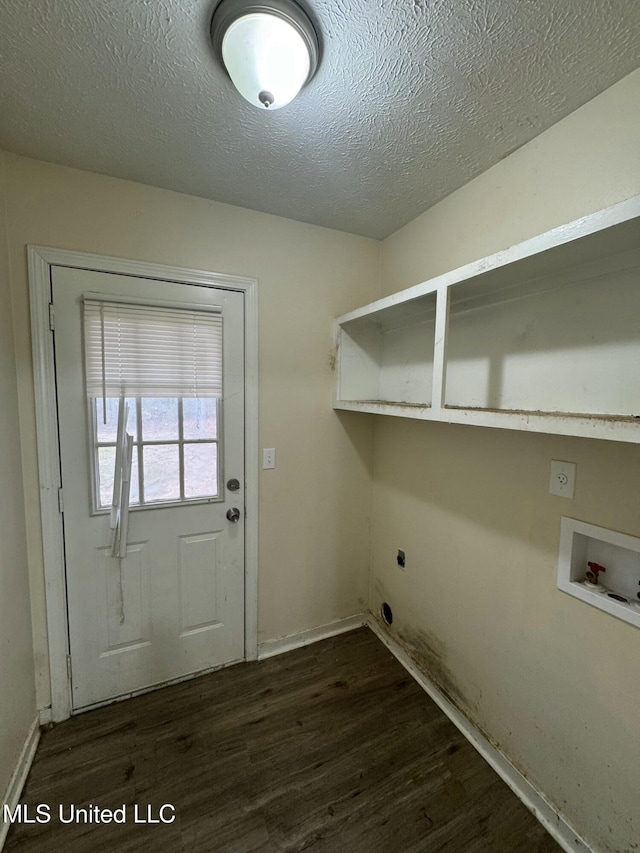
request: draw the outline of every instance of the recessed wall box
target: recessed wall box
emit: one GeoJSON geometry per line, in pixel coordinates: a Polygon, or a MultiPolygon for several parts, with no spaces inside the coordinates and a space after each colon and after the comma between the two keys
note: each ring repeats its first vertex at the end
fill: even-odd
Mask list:
{"type": "Polygon", "coordinates": [[[589,604],[640,628],[640,600],[637,596],[640,591],[640,538],[599,527],[585,522],[563,517],[561,521],[561,533],[558,566],[558,588],[589,604]],[[594,588],[593,584],[585,583],[589,563],[607,568],[598,578],[599,588],[594,588]]]}

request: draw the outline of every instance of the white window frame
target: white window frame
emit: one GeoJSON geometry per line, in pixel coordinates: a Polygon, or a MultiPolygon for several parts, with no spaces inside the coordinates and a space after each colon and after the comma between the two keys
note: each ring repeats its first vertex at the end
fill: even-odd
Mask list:
{"type": "Polygon", "coordinates": [[[256,279],[44,247],[28,246],[30,301],[35,397],[37,447],[46,596],[47,631],[51,680],[51,708],[39,709],[41,722],[59,721],[70,717],[72,707],[67,662],[69,657],[62,519],[59,506],[60,470],[53,342],[50,325],[51,283],[51,266],[62,266],[242,292],[244,296],[245,318],[245,466],[246,491],[245,552],[245,660],[257,660],[258,566],[258,312],[256,279]]]}
{"type": "MultiPolygon", "coordinates": [[[[191,506],[197,504],[221,503],[225,501],[223,403],[222,398],[217,398],[217,433],[216,439],[184,439],[183,432],[183,398],[171,398],[178,400],[178,424],[179,434],[177,439],[155,440],[145,440],[142,427],[141,397],[135,397],[136,437],[133,444],[135,457],[137,462],[139,492],[144,496],[144,463],[140,466],[140,459],[144,460],[144,447],[174,445],[179,447],[180,465],[180,487],[181,497],[173,500],[151,501],[130,504],[129,512],[145,511],[176,506],[191,506]],[[216,495],[204,495],[190,498],[184,496],[184,446],[206,444],[216,445],[217,450],[216,495]]],[[[88,448],[90,460],[90,478],[91,516],[107,515],[111,510],[111,506],[100,506],[99,483],[100,485],[98,452],[101,447],[115,446],[117,441],[99,442],[98,437],[96,410],[96,402],[101,398],[87,397],[88,448]]]]}

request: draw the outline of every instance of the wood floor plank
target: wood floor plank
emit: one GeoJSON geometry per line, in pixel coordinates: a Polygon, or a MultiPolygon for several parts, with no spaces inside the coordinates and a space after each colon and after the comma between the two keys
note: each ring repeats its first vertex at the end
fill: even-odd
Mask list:
{"type": "Polygon", "coordinates": [[[45,825],[14,824],[7,840],[5,853],[88,853],[140,851],[206,853],[342,853],[555,853],[561,849],[372,633],[365,628],[260,662],[243,664],[76,717],[44,733],[21,801],[32,809],[41,802],[52,806],[52,822],[45,825]],[[128,807],[126,824],[60,824],[56,818],[58,805],[107,808],[128,807]],[[156,812],[166,802],[176,807],[176,821],[169,825],[133,824],[133,805],[156,812]]]}

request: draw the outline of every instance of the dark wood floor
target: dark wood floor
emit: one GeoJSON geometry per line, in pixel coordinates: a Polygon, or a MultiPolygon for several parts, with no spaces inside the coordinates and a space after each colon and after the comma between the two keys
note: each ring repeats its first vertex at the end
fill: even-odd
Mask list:
{"type": "Polygon", "coordinates": [[[132,851],[222,853],[301,851],[344,853],[485,853],[550,853],[561,849],[367,628],[261,662],[242,665],[76,717],[43,734],[22,802],[53,807],[49,825],[13,825],[5,849],[7,853],[132,851]],[[121,825],[61,824],[58,819],[58,804],[78,806],[127,807],[127,822],[121,825]],[[175,806],[177,818],[171,825],[145,825],[133,823],[134,803],[146,817],[148,803],[156,811],[165,803],[175,806]]]}

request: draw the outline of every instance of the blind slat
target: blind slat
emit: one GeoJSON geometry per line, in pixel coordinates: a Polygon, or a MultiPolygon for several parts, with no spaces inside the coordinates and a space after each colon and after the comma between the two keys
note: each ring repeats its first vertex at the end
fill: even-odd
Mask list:
{"type": "Polygon", "coordinates": [[[222,342],[223,324],[221,314],[205,310],[161,307],[84,298],[84,338],[87,394],[92,397],[144,396],[149,397],[222,397],[222,342]]]}

